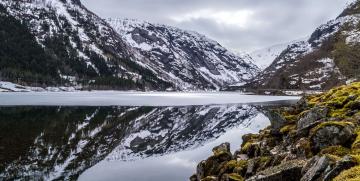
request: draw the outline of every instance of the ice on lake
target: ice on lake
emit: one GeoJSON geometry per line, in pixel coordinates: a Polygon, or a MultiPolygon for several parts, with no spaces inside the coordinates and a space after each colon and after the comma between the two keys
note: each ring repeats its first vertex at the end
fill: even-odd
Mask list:
{"type": "Polygon", "coordinates": [[[158,92],[151,92],[147,93],[137,92],[102,91],[95,91],[93,92],[26,92],[0,93],[0,105],[5,106],[31,105],[42,106],[177,106],[200,105],[223,104],[249,104],[279,101],[297,101],[300,97],[288,96],[270,96],[248,95],[231,92],[208,92],[180,93],[158,92]]]}

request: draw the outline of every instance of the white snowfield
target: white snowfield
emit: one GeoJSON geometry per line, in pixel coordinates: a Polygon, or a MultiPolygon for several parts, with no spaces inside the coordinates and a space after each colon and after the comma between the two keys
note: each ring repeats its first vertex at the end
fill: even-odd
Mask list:
{"type": "Polygon", "coordinates": [[[255,104],[266,103],[273,104],[287,102],[285,103],[298,101],[301,97],[279,96],[271,96],[245,95],[240,93],[228,92],[196,92],[182,93],[176,92],[172,93],[168,92],[147,92],[149,93],[133,92],[107,91],[79,92],[14,92],[0,93],[0,106],[178,106],[201,105],[228,104],[255,104]]]}

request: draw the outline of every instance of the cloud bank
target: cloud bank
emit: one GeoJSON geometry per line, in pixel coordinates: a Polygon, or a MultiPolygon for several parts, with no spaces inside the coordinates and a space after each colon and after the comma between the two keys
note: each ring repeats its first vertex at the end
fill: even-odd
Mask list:
{"type": "Polygon", "coordinates": [[[154,23],[166,24],[184,29],[196,31],[209,37],[217,41],[226,47],[237,51],[248,52],[270,46],[276,44],[287,42],[308,36],[313,32],[315,28],[329,20],[336,18],[351,0],[245,0],[145,0],[82,0],[82,3],[94,12],[104,18],[128,18],[144,20],[154,23]]]}

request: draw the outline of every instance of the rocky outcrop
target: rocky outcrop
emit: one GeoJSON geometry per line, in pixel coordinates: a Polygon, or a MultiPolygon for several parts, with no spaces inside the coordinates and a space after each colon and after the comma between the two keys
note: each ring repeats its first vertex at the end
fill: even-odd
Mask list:
{"type": "Polygon", "coordinates": [[[301,177],[301,171],[304,164],[305,164],[303,160],[295,160],[291,161],[285,162],[275,167],[270,168],[261,172],[255,176],[254,176],[250,178],[246,180],[248,181],[271,181],[290,180],[299,180],[301,177]]]}
{"type": "Polygon", "coordinates": [[[323,149],[327,147],[339,145],[344,146],[349,146],[348,142],[349,143],[351,143],[354,138],[355,134],[354,133],[354,126],[352,123],[342,122],[341,123],[335,122],[327,122],[329,123],[325,123],[321,124],[312,130],[311,137],[311,141],[312,147],[314,151],[318,151],[323,149]]]}
{"type": "Polygon", "coordinates": [[[329,109],[325,107],[316,107],[304,113],[299,120],[297,124],[297,129],[299,130],[303,130],[301,129],[307,128],[315,124],[316,124],[317,121],[320,121],[327,116],[329,109]]]}
{"type": "Polygon", "coordinates": [[[235,152],[233,158],[229,160],[230,155],[220,161],[215,161],[216,165],[214,166],[209,165],[217,158],[215,150],[223,150],[218,152],[228,155],[229,145],[223,144],[215,148],[214,155],[207,160],[200,163],[199,166],[208,171],[198,170],[196,174],[202,177],[197,177],[195,181],[202,181],[207,179],[222,180],[224,175],[235,174],[239,180],[258,181],[280,181],[284,180],[301,181],[319,181],[360,179],[360,174],[355,174],[350,171],[358,171],[360,164],[360,110],[351,106],[360,100],[360,82],[346,86],[335,88],[326,93],[318,95],[305,97],[295,105],[291,107],[277,109],[269,112],[272,125],[258,134],[249,134],[243,136],[243,143],[238,151],[235,152]]]}

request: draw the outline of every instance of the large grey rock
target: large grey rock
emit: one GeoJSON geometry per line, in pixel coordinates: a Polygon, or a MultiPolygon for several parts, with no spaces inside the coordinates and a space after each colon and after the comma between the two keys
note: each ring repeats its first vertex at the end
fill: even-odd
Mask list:
{"type": "Polygon", "coordinates": [[[301,179],[301,181],[313,181],[320,177],[320,176],[324,174],[325,169],[329,166],[330,162],[330,160],[327,156],[323,156],[314,163],[301,179]]]}
{"type": "Polygon", "coordinates": [[[271,123],[271,128],[274,134],[279,133],[279,130],[286,124],[286,120],[277,112],[272,110],[267,112],[266,113],[266,114],[269,119],[271,123]]]}
{"type": "Polygon", "coordinates": [[[304,113],[300,118],[297,124],[297,126],[298,130],[302,130],[306,128],[308,128],[319,122],[321,122],[322,119],[326,118],[327,115],[329,111],[329,109],[325,107],[316,107],[314,108],[313,108],[307,112],[304,113]]]}
{"type": "Polygon", "coordinates": [[[191,181],[199,181],[196,174],[192,175],[189,179],[191,181]]]}
{"type": "Polygon", "coordinates": [[[226,142],[227,143],[222,143],[222,144],[213,148],[212,151],[214,154],[214,155],[224,152],[230,153],[230,143],[226,142]]]}
{"type": "Polygon", "coordinates": [[[277,166],[269,168],[246,180],[247,181],[299,181],[301,177],[301,172],[302,168],[305,163],[305,161],[301,160],[293,160],[291,161],[285,162],[277,166]]]}
{"type": "Polygon", "coordinates": [[[349,142],[355,137],[354,128],[355,127],[351,124],[328,124],[330,125],[325,125],[322,127],[316,130],[311,137],[311,143],[313,151],[317,152],[324,148],[331,146],[341,145],[344,146],[348,146],[349,142]]]}
{"type": "Polygon", "coordinates": [[[247,172],[246,170],[246,175],[249,176],[253,175],[256,171],[256,160],[254,159],[252,159],[248,161],[247,172]]]}
{"type": "Polygon", "coordinates": [[[356,160],[350,156],[346,156],[341,159],[341,160],[336,162],[335,166],[325,175],[323,180],[325,181],[329,181],[333,179],[343,171],[349,169],[357,164],[356,160]]]}

